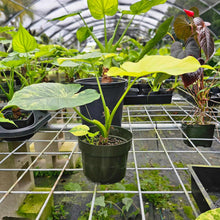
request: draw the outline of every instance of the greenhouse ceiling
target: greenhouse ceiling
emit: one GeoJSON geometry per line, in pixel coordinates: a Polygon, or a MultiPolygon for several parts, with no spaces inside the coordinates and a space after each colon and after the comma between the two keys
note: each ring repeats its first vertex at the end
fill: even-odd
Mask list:
{"type": "MultiPolygon", "coordinates": [[[[97,20],[92,17],[87,6],[87,0],[52,0],[48,1],[44,0],[0,0],[0,20],[1,26],[18,26],[20,21],[34,36],[47,36],[55,42],[62,42],[65,46],[70,47],[77,43],[76,35],[77,29],[83,25],[83,23],[79,16],[69,17],[62,21],[56,20],[51,22],[51,19],[81,10],[81,15],[89,26],[93,26],[93,31],[99,39],[102,39],[104,35],[103,30],[103,20],[97,20]]],[[[182,13],[184,8],[189,9],[195,5],[200,11],[200,15],[205,21],[209,21],[211,24],[210,28],[216,39],[220,36],[220,1],[216,0],[167,0],[166,3],[154,7],[149,11],[140,15],[136,15],[127,33],[132,37],[143,39],[143,41],[149,39],[149,30],[153,30],[156,29],[160,22],[171,16],[176,16],[182,13]]],[[[120,16],[120,12],[119,11],[113,16],[108,16],[106,20],[108,29],[108,33],[112,33],[120,16]]],[[[121,10],[129,10],[130,5],[138,1],[139,0],[118,0],[118,9],[121,10]]],[[[127,24],[131,17],[131,15],[124,15],[121,21],[122,24],[119,30],[125,29],[123,26],[127,24]]]]}

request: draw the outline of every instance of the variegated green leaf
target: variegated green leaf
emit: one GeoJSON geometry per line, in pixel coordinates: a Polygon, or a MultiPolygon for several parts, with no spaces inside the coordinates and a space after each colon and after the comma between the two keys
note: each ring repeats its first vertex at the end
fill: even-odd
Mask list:
{"type": "Polygon", "coordinates": [[[171,75],[181,75],[185,73],[197,71],[196,70],[201,67],[200,63],[199,62],[196,58],[189,56],[183,59],[178,59],[171,56],[151,55],[153,56],[146,56],[136,63],[132,62],[126,62],[120,66],[122,67],[120,68],[114,67],[110,68],[110,69],[107,74],[110,76],[127,76],[140,77],[154,73],[161,72],[161,73],[165,73],[171,75]]]}
{"type": "Polygon", "coordinates": [[[12,99],[8,103],[7,107],[13,106],[17,106],[23,109],[28,110],[57,110],[63,108],[69,108],[84,105],[92,102],[96,100],[100,97],[96,90],[91,89],[87,89],[81,92],[78,92],[81,87],[79,84],[71,84],[49,83],[40,83],[38,84],[34,84],[23,88],[15,93],[12,99]]]}
{"type": "Polygon", "coordinates": [[[87,134],[88,134],[88,132],[90,128],[86,125],[79,125],[74,127],[70,130],[69,131],[69,132],[76,136],[83,136],[87,134]]]}

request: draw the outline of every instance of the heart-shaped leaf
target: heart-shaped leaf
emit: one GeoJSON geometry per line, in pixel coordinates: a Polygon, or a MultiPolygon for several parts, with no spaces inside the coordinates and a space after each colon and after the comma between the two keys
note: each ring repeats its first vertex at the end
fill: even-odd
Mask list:
{"type": "Polygon", "coordinates": [[[28,110],[57,110],[63,108],[70,108],[87,104],[99,99],[100,95],[98,94],[96,90],[91,89],[87,89],[81,92],[78,92],[81,87],[79,84],[71,84],[49,83],[40,83],[38,84],[34,84],[23,88],[15,93],[12,99],[8,103],[7,107],[13,106],[17,106],[23,109],[28,110]]]}
{"type": "Polygon", "coordinates": [[[13,37],[12,44],[13,50],[18,52],[21,53],[26,53],[32,51],[37,48],[37,43],[34,37],[20,24],[17,34],[13,37]]]}
{"type": "Polygon", "coordinates": [[[171,56],[181,59],[188,56],[192,56],[198,59],[200,56],[200,49],[197,43],[192,36],[187,41],[185,46],[185,50],[183,50],[183,47],[181,43],[177,41],[172,44],[171,47],[171,56]]]}
{"type": "Polygon", "coordinates": [[[118,10],[118,0],[87,0],[88,7],[92,16],[96,19],[101,19],[106,15],[111,16],[115,15],[118,10]]]}
{"type": "Polygon", "coordinates": [[[176,35],[178,39],[181,39],[186,41],[192,34],[191,26],[190,25],[186,19],[184,15],[180,15],[175,19],[174,24],[174,30],[176,35]]]}

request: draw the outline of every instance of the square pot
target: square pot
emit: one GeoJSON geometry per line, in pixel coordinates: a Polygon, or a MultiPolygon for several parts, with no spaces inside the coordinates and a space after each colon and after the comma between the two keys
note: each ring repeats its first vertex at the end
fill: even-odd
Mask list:
{"type": "Polygon", "coordinates": [[[195,165],[188,165],[189,170],[191,174],[191,186],[192,194],[201,212],[203,212],[220,207],[220,166],[215,166],[195,165]],[[210,198],[214,196],[219,199],[215,201],[214,201],[210,198]]]}

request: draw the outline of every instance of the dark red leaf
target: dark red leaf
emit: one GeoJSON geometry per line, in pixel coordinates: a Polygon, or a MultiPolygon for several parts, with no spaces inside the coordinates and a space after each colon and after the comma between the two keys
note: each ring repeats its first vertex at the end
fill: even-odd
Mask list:
{"type": "Polygon", "coordinates": [[[201,48],[204,52],[206,56],[206,60],[208,60],[214,53],[214,41],[208,28],[202,18],[197,17],[193,19],[193,20],[196,26],[197,36],[199,44],[201,48]]]}
{"type": "Polygon", "coordinates": [[[174,30],[176,35],[178,39],[183,39],[185,42],[192,34],[192,32],[190,24],[189,24],[184,15],[181,15],[177,16],[177,17],[174,22],[174,30]]]}
{"type": "MultiPolygon", "coordinates": [[[[203,68],[199,68],[197,71],[189,73],[184,74],[180,77],[182,77],[182,82],[183,80],[184,87],[187,87],[195,82],[202,76],[203,72],[203,68]]],[[[203,65],[204,64],[204,60],[200,58],[198,59],[201,65],[203,65]]]]}
{"type": "Polygon", "coordinates": [[[188,73],[182,75],[182,80],[185,88],[186,87],[187,87],[197,81],[201,76],[203,72],[203,69],[201,68],[199,68],[196,72],[188,73]]]}

